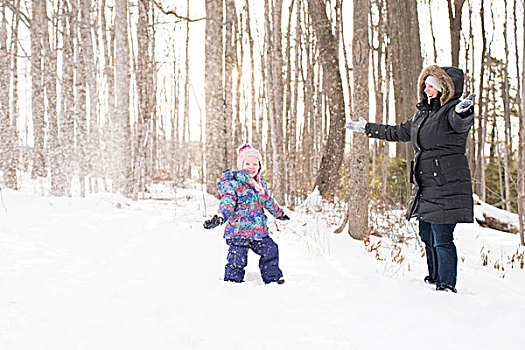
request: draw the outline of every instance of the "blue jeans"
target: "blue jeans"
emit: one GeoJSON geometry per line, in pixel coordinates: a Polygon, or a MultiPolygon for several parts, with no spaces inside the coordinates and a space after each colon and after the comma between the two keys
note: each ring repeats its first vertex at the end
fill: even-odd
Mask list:
{"type": "Polygon", "coordinates": [[[279,267],[279,256],[277,244],[267,235],[260,240],[252,240],[241,238],[234,238],[226,240],[229,246],[224,281],[243,282],[245,273],[245,268],[247,265],[248,250],[250,249],[260,256],[259,263],[259,267],[263,281],[267,284],[279,280],[283,275],[279,267]]]}
{"type": "Polygon", "coordinates": [[[456,224],[432,224],[419,219],[419,234],[425,246],[429,276],[436,281],[437,286],[447,285],[453,287],[456,285],[457,271],[457,256],[456,247],[453,241],[453,234],[456,224]]]}

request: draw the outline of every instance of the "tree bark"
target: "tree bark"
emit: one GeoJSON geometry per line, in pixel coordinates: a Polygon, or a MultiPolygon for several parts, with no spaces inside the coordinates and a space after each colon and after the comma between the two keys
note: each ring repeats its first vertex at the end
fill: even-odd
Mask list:
{"type": "MultiPolygon", "coordinates": [[[[2,146],[0,149],[0,162],[3,173],[4,182],[7,188],[17,189],[17,177],[16,170],[17,160],[15,128],[13,126],[12,118],[10,108],[10,67],[12,55],[8,50],[9,45],[8,41],[7,28],[6,5],[1,7],[0,42],[0,71],[4,73],[0,75],[0,141],[2,146]]],[[[18,19],[15,19],[16,23],[11,27],[11,41],[15,36],[12,30],[18,24],[18,19]]],[[[13,57],[16,61],[16,56],[13,57]]]]}
{"type": "Polygon", "coordinates": [[[75,69],[76,73],[75,77],[76,93],[75,114],[77,154],[75,159],[78,172],[80,191],[80,196],[85,197],[87,171],[89,160],[87,156],[87,135],[88,131],[87,122],[87,92],[88,88],[86,67],[87,63],[86,58],[85,35],[86,25],[83,10],[84,6],[80,2],[82,0],[77,0],[73,5],[76,10],[76,19],[80,14],[79,24],[75,33],[75,38],[81,38],[80,42],[75,41],[75,48],[76,56],[75,69]]]}
{"type": "Polygon", "coordinates": [[[113,191],[119,191],[128,197],[131,193],[131,161],[130,138],[131,134],[129,118],[130,114],[130,62],[129,64],[130,54],[128,28],[128,0],[116,0],[115,5],[115,39],[116,95],[116,101],[115,126],[114,143],[115,151],[112,166],[118,168],[117,176],[114,180],[113,191]]]}
{"type": "Polygon", "coordinates": [[[224,98],[223,103],[223,121],[221,122],[223,137],[221,141],[221,147],[224,154],[225,168],[235,165],[235,148],[241,145],[234,145],[233,140],[233,132],[232,128],[233,124],[233,97],[232,93],[233,87],[233,81],[232,79],[234,67],[233,34],[233,26],[235,14],[235,5],[233,0],[224,0],[225,14],[226,15],[223,29],[224,31],[224,51],[223,55],[224,59],[224,64],[223,87],[222,89],[224,98]]]}
{"type": "Polygon", "coordinates": [[[63,5],[63,13],[62,26],[63,40],[62,61],[61,108],[60,119],[58,123],[58,139],[56,161],[59,167],[55,180],[57,185],[55,195],[71,195],[71,180],[74,169],[73,162],[76,148],[74,138],[75,132],[75,128],[73,116],[75,111],[74,88],[74,39],[76,22],[74,16],[74,7],[69,0],[64,0],[63,5]],[[62,181],[62,185],[60,187],[60,181],[62,181]]]}
{"type": "Polygon", "coordinates": [[[206,111],[206,182],[207,192],[212,194],[218,197],[218,192],[216,184],[216,180],[221,176],[221,171],[226,161],[224,153],[220,151],[224,144],[223,132],[225,125],[222,124],[224,114],[223,107],[223,91],[222,78],[223,74],[222,61],[223,53],[222,48],[223,44],[222,33],[223,11],[222,13],[223,4],[222,0],[206,0],[206,15],[207,19],[205,33],[206,37],[205,42],[205,89],[206,111]]]}
{"type": "Polygon", "coordinates": [[[485,72],[487,65],[487,42],[485,28],[484,6],[483,1],[480,4],[480,18],[482,45],[480,75],[478,91],[479,96],[478,101],[478,113],[477,140],[476,165],[474,173],[474,190],[478,195],[482,201],[486,201],[485,170],[485,144],[487,125],[486,121],[485,100],[485,92],[488,96],[488,90],[485,86],[485,72]]]}
{"type": "Polygon", "coordinates": [[[258,135],[259,133],[257,120],[262,117],[258,115],[257,110],[256,92],[255,85],[255,73],[254,42],[251,29],[250,10],[249,0],[245,0],[246,20],[246,29],[248,37],[249,52],[250,58],[251,77],[250,81],[251,97],[251,106],[250,110],[251,120],[251,141],[254,146],[259,149],[261,148],[260,141],[258,135]]]}
{"type": "MultiPolygon", "coordinates": [[[[354,134],[352,143],[351,176],[351,186],[349,206],[349,222],[348,233],[352,238],[361,240],[368,234],[369,178],[369,168],[368,137],[363,134],[354,134]]],[[[370,7],[369,0],[353,0],[354,7],[353,28],[354,32],[353,43],[353,66],[354,78],[353,97],[355,115],[367,118],[369,111],[369,88],[368,84],[369,72],[369,56],[370,52],[369,45],[368,22],[370,7]]]]}
{"type": "MultiPolygon", "coordinates": [[[[115,32],[114,27],[109,29],[106,19],[106,0],[102,0],[101,7],[101,12],[102,42],[104,46],[104,54],[103,59],[104,71],[104,75],[107,82],[106,101],[107,105],[105,111],[105,115],[106,125],[102,131],[101,139],[104,141],[101,157],[101,162],[97,165],[100,171],[107,175],[111,179],[117,178],[117,174],[119,170],[109,164],[112,158],[115,147],[114,141],[111,135],[115,127],[114,117],[116,112],[115,95],[115,71],[114,67],[115,59],[115,32]]],[[[107,190],[109,188],[106,181],[103,182],[107,190]]]]}
{"type": "Polygon", "coordinates": [[[324,2],[320,0],[308,0],[308,5],[309,13],[320,50],[319,57],[322,68],[323,86],[323,91],[326,96],[330,117],[329,133],[324,147],[315,185],[323,197],[332,197],[338,185],[340,177],[339,173],[343,158],[344,153],[345,131],[345,114],[343,89],[339,66],[339,54],[338,40],[332,31],[332,27],[327,15],[324,2]]]}
{"type": "Polygon", "coordinates": [[[447,0],[448,6],[451,43],[452,66],[457,67],[459,66],[459,60],[460,38],[462,21],[462,8],[465,0],[454,0],[454,4],[452,7],[452,0],[447,0]]]}
{"type": "MultiPolygon", "coordinates": [[[[7,102],[8,102],[6,114],[0,118],[6,117],[6,131],[4,144],[5,150],[4,177],[4,181],[7,188],[18,189],[18,181],[17,170],[19,154],[19,150],[17,146],[18,133],[17,129],[18,119],[18,73],[17,69],[18,51],[18,29],[20,20],[18,16],[13,16],[13,22],[11,28],[11,54],[7,56],[8,60],[7,66],[11,66],[12,61],[12,81],[13,93],[11,101],[12,109],[9,104],[9,98],[7,95],[7,102]]],[[[16,1],[15,6],[19,7],[19,1],[16,1]]],[[[10,87],[9,75],[7,83],[10,87]]],[[[9,91],[7,89],[2,91],[9,91]]]]}
{"type": "MultiPolygon", "coordinates": [[[[523,232],[525,230],[523,222],[523,217],[525,209],[524,207],[525,189],[525,34],[523,37],[523,51],[521,57],[522,72],[521,79],[521,113],[519,121],[519,156],[518,177],[518,209],[520,240],[521,245],[525,247],[525,236],[523,232]]],[[[523,21],[523,33],[525,33],[525,21],[523,21]]]]}
{"type": "Polygon", "coordinates": [[[502,88],[504,112],[505,129],[504,130],[504,147],[503,151],[504,161],[503,167],[504,171],[504,177],[505,195],[504,200],[505,206],[505,210],[513,212],[510,199],[511,198],[510,187],[510,178],[512,171],[511,171],[509,155],[512,153],[511,133],[510,110],[510,99],[508,69],[508,59],[509,53],[507,33],[507,0],[504,1],[505,14],[503,35],[504,37],[504,53],[505,51],[503,66],[503,83],[502,88]]]}
{"type": "MultiPolygon", "coordinates": [[[[136,125],[136,133],[134,142],[133,157],[133,189],[131,195],[132,199],[137,199],[139,193],[143,191],[145,181],[147,172],[147,151],[150,146],[150,141],[151,137],[150,132],[152,110],[154,107],[151,100],[153,93],[152,89],[153,79],[151,73],[152,57],[152,53],[150,49],[150,26],[148,14],[149,14],[150,4],[148,1],[140,1],[138,8],[137,43],[138,50],[137,57],[137,65],[135,70],[138,100],[139,107],[138,112],[138,119],[136,125]]],[[[187,152],[182,153],[187,155],[187,152]]]]}
{"type": "Polygon", "coordinates": [[[283,171],[284,167],[283,156],[283,92],[282,59],[281,28],[281,19],[283,0],[276,0],[273,5],[271,0],[265,1],[265,41],[267,49],[266,56],[266,72],[268,103],[268,115],[271,135],[270,140],[271,144],[272,166],[271,193],[278,203],[284,203],[284,180],[283,171]]]}
{"type": "MultiPolygon", "coordinates": [[[[80,166],[85,171],[85,176],[96,177],[100,173],[96,170],[100,162],[99,135],[99,115],[100,111],[99,106],[99,90],[97,86],[97,72],[95,59],[96,55],[96,48],[95,44],[98,40],[94,40],[91,29],[94,27],[91,14],[91,2],[87,1],[80,1],[79,5],[81,13],[81,42],[83,47],[82,51],[84,55],[85,68],[85,85],[89,94],[89,111],[85,117],[89,116],[89,121],[86,122],[87,133],[85,139],[85,160],[81,161],[86,164],[80,166]]],[[[88,188],[92,189],[90,185],[88,188]]]]}
{"type": "Polygon", "coordinates": [[[45,117],[42,60],[42,27],[44,23],[42,5],[42,0],[32,0],[32,16],[30,24],[31,40],[31,68],[32,90],[32,96],[31,100],[32,104],[33,132],[34,137],[32,177],[42,176],[43,177],[47,176],[45,156],[45,117]]]}
{"type": "MultiPolygon", "coordinates": [[[[399,124],[412,117],[415,111],[415,106],[418,101],[418,78],[422,68],[422,61],[419,29],[419,24],[416,0],[399,1],[395,0],[388,0],[387,5],[388,11],[390,47],[394,93],[396,124],[399,124]]],[[[413,155],[412,149],[409,143],[396,143],[396,156],[407,160],[407,166],[409,165],[413,155]]]]}
{"type": "MultiPolygon", "coordinates": [[[[57,57],[56,48],[52,48],[50,36],[45,24],[43,32],[44,56],[45,76],[44,80],[47,100],[49,125],[48,144],[48,148],[51,185],[51,194],[55,196],[63,196],[65,193],[64,185],[67,183],[64,177],[63,168],[60,163],[61,162],[60,153],[59,129],[57,107],[57,83],[58,79],[57,70],[57,57]]],[[[43,1],[44,13],[47,13],[47,2],[43,1]]],[[[58,21],[51,26],[58,32],[56,28],[58,21]]]]}

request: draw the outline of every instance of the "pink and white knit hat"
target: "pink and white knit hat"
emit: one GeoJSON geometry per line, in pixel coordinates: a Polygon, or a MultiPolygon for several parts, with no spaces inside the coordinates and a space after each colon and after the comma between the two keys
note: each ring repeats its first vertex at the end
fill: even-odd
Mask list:
{"type": "Polygon", "coordinates": [[[262,167],[262,157],[259,151],[248,144],[244,144],[237,149],[238,154],[237,161],[237,168],[242,169],[245,159],[251,156],[255,157],[258,159],[260,167],[259,168],[259,173],[255,177],[250,179],[251,184],[259,194],[260,198],[264,198],[265,194],[265,190],[261,183],[261,175],[260,175],[262,167]]]}
{"type": "Polygon", "coordinates": [[[262,166],[262,158],[261,153],[250,145],[248,144],[244,144],[237,149],[238,154],[237,161],[237,167],[238,169],[242,169],[243,164],[246,158],[250,157],[251,156],[256,157],[259,161],[261,168],[262,166]]]}

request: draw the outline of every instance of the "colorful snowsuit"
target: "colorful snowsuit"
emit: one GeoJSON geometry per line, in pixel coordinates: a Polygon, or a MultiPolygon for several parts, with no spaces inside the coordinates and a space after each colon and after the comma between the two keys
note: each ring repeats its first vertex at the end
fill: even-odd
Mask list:
{"type": "Polygon", "coordinates": [[[223,175],[218,182],[218,188],[221,195],[221,200],[219,208],[219,212],[227,223],[224,235],[226,239],[238,237],[254,240],[260,240],[269,234],[267,226],[267,218],[264,212],[266,208],[275,218],[282,215],[283,211],[268,193],[265,180],[261,179],[261,183],[264,188],[264,199],[257,192],[250,184],[250,179],[246,170],[231,171],[228,169],[223,171],[223,175]]]}
{"type": "Polygon", "coordinates": [[[232,171],[228,169],[223,171],[223,175],[218,182],[218,186],[221,197],[219,212],[227,223],[224,236],[229,247],[224,279],[226,281],[243,282],[249,249],[260,255],[259,266],[264,283],[270,283],[279,280],[283,275],[279,267],[279,261],[278,246],[269,236],[267,225],[267,218],[264,212],[265,208],[275,217],[281,216],[283,211],[268,193],[266,182],[261,178],[261,183],[264,188],[264,199],[259,194],[250,184],[250,179],[246,170],[232,171]]]}

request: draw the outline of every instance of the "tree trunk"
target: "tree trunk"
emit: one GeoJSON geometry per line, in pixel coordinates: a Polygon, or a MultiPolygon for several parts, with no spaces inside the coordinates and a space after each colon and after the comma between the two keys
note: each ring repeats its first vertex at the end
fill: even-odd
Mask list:
{"type": "Polygon", "coordinates": [[[128,0],[116,0],[115,5],[115,39],[116,95],[116,102],[115,125],[114,144],[115,150],[112,162],[112,166],[118,169],[117,177],[114,180],[113,191],[119,191],[128,197],[131,193],[131,161],[130,138],[131,135],[129,118],[130,114],[130,66],[129,62],[130,54],[128,28],[128,0]]]}
{"type": "MultiPolygon", "coordinates": [[[[418,78],[422,68],[422,60],[419,30],[413,30],[419,28],[419,25],[416,0],[399,1],[393,0],[388,0],[388,10],[390,46],[389,49],[391,56],[396,120],[396,125],[412,117],[415,111],[415,106],[418,101],[418,78]]],[[[413,156],[412,148],[409,143],[396,143],[396,156],[407,160],[407,167],[413,156]]]]}
{"type": "Polygon", "coordinates": [[[480,4],[480,12],[479,14],[481,26],[482,48],[479,86],[478,91],[479,96],[478,101],[478,113],[477,142],[476,165],[474,173],[474,190],[478,195],[482,201],[486,201],[485,170],[485,143],[487,126],[486,119],[487,112],[484,107],[485,105],[485,94],[486,92],[488,97],[488,90],[485,86],[485,72],[487,65],[487,42],[485,28],[484,6],[483,1],[480,4]]]}
{"type": "Polygon", "coordinates": [[[330,124],[328,137],[325,144],[315,184],[322,196],[327,197],[332,197],[338,185],[340,177],[340,169],[342,162],[344,153],[345,133],[345,105],[342,85],[342,81],[339,68],[339,54],[338,40],[332,32],[332,27],[327,15],[324,2],[320,0],[308,0],[308,9],[309,13],[320,50],[319,57],[322,68],[323,86],[323,91],[327,98],[327,102],[330,115],[330,124]]]}
{"type": "MultiPolygon", "coordinates": [[[[17,183],[16,166],[17,162],[15,142],[16,142],[10,109],[10,66],[12,54],[8,51],[7,26],[6,8],[4,4],[1,9],[0,40],[0,71],[4,73],[0,75],[0,141],[2,146],[0,149],[0,162],[4,180],[6,187],[13,189],[17,189],[17,183]]],[[[14,38],[13,33],[10,38],[14,38]]],[[[13,58],[16,60],[16,56],[13,58]]]]}
{"type": "MultiPolygon", "coordinates": [[[[368,137],[363,134],[354,134],[352,143],[351,176],[351,187],[349,209],[349,222],[348,233],[355,239],[363,239],[368,234],[369,178],[369,170],[368,137]]],[[[368,22],[370,7],[369,0],[354,0],[354,5],[353,28],[354,32],[353,41],[353,66],[354,78],[353,97],[355,115],[360,116],[367,117],[369,113],[369,88],[368,84],[369,72],[369,45],[368,22]]]]}
{"type": "Polygon", "coordinates": [[[254,42],[251,29],[250,8],[249,1],[245,0],[246,18],[246,27],[248,38],[249,50],[250,58],[251,78],[250,82],[251,94],[251,106],[250,110],[251,120],[251,141],[254,146],[259,149],[261,148],[260,141],[258,135],[259,133],[257,120],[263,117],[257,114],[257,106],[255,84],[255,68],[254,64],[255,60],[254,55],[254,42]]]}
{"type": "MultiPolygon", "coordinates": [[[[101,156],[102,160],[98,165],[100,171],[110,178],[113,179],[117,178],[117,174],[120,170],[109,164],[113,158],[114,154],[115,146],[112,134],[115,129],[115,124],[114,117],[116,112],[115,95],[115,71],[114,67],[115,59],[115,28],[108,28],[106,20],[106,0],[102,0],[101,11],[102,42],[104,46],[104,73],[107,83],[107,104],[105,117],[106,125],[102,131],[101,139],[104,141],[104,147],[101,156]],[[110,34],[108,39],[107,31],[110,34]]],[[[108,187],[106,181],[104,181],[107,191],[108,187]]]]}
{"type": "Polygon", "coordinates": [[[459,66],[459,56],[460,42],[461,26],[462,8],[465,0],[454,0],[454,6],[452,6],[452,0],[447,0],[448,5],[449,19],[451,42],[452,66],[457,67],[459,66]]]}
{"type": "Polygon", "coordinates": [[[284,180],[283,171],[284,167],[283,156],[283,92],[282,61],[281,28],[281,19],[283,0],[278,0],[271,6],[272,1],[265,1],[265,41],[267,50],[266,55],[266,73],[268,104],[268,114],[271,136],[270,138],[272,154],[271,161],[272,168],[271,191],[274,198],[280,203],[284,203],[284,180]]]}
{"type": "Polygon", "coordinates": [[[429,17],[429,26],[431,34],[433,47],[433,57],[430,61],[434,62],[436,61],[438,56],[436,44],[436,40],[434,32],[433,22],[432,9],[432,1],[428,1],[429,17]]]}
{"type": "Polygon", "coordinates": [[[71,180],[73,172],[73,161],[75,153],[75,142],[74,138],[75,132],[75,128],[73,116],[75,107],[74,94],[74,39],[76,22],[73,9],[74,7],[69,0],[64,0],[63,5],[64,10],[62,23],[63,43],[61,98],[61,107],[60,120],[58,124],[58,148],[57,161],[60,169],[57,175],[57,184],[61,179],[63,182],[62,189],[58,186],[56,195],[62,195],[62,190],[64,195],[71,196],[71,180]]]}
{"type": "Polygon", "coordinates": [[[503,199],[505,204],[504,209],[512,212],[510,186],[510,177],[512,173],[511,169],[509,156],[512,152],[511,134],[510,111],[510,105],[508,67],[508,58],[509,54],[507,32],[507,0],[504,1],[505,14],[503,26],[504,26],[503,34],[504,40],[504,53],[505,51],[503,66],[503,83],[502,88],[504,112],[505,129],[504,130],[504,147],[503,151],[504,161],[503,167],[504,173],[505,197],[503,199]]]}
{"type": "MultiPolygon", "coordinates": [[[[17,167],[18,163],[19,153],[17,145],[18,135],[17,129],[18,111],[17,105],[18,101],[18,73],[17,69],[18,51],[18,33],[19,17],[14,15],[11,31],[11,54],[7,56],[8,60],[7,65],[11,66],[12,59],[12,80],[13,94],[11,102],[12,109],[10,111],[9,96],[7,96],[7,109],[0,118],[6,118],[5,124],[6,130],[4,145],[5,151],[4,176],[4,181],[7,188],[18,189],[17,167]]],[[[7,86],[10,87],[9,76],[8,77],[7,86]]],[[[14,4],[19,7],[19,0],[14,4]]],[[[1,90],[6,92],[10,89],[1,90]]]]}
{"type": "Polygon", "coordinates": [[[85,71],[85,82],[89,96],[89,125],[86,121],[87,134],[86,135],[85,154],[86,158],[83,160],[84,166],[85,176],[89,176],[93,177],[98,175],[98,171],[96,171],[97,165],[100,161],[99,138],[99,95],[97,85],[97,72],[95,60],[96,54],[93,42],[96,42],[93,37],[91,29],[93,26],[91,12],[91,3],[88,1],[80,1],[79,5],[82,17],[81,22],[82,23],[80,31],[81,35],[81,42],[83,47],[82,51],[84,55],[85,71]]]}
{"type": "Polygon", "coordinates": [[[222,38],[223,6],[222,0],[206,0],[206,15],[207,19],[205,33],[206,37],[205,42],[205,89],[206,111],[206,182],[207,192],[212,194],[218,196],[216,181],[221,175],[221,171],[226,161],[224,153],[220,151],[224,146],[224,142],[223,131],[225,126],[222,122],[224,113],[223,108],[223,91],[222,78],[223,74],[222,63],[223,52],[222,50],[223,42],[222,38]]]}
{"type": "MultiPolygon", "coordinates": [[[[520,163],[518,167],[518,182],[519,186],[518,193],[518,205],[520,241],[521,245],[525,246],[524,230],[525,230],[523,219],[525,212],[525,136],[525,35],[523,36],[522,55],[522,68],[521,101],[521,114],[519,120],[519,157],[520,163]]],[[[523,33],[525,33],[525,21],[523,21],[523,33]]]]}
{"type": "MultiPolygon", "coordinates": [[[[184,177],[191,177],[190,154],[190,146],[189,123],[190,117],[189,98],[190,76],[189,41],[190,43],[190,28],[188,20],[186,23],[185,53],[185,59],[184,70],[185,74],[184,83],[184,109],[182,131],[182,148],[183,152],[182,157],[182,161],[184,172],[184,177]]],[[[188,18],[189,16],[189,0],[187,2],[188,18]]]]}
{"type": "MultiPolygon", "coordinates": [[[[51,194],[55,196],[62,196],[66,193],[64,186],[67,182],[63,173],[63,168],[60,163],[61,161],[60,154],[59,129],[57,107],[57,83],[58,79],[57,70],[57,55],[56,47],[51,47],[51,41],[48,30],[43,30],[44,56],[45,76],[44,80],[47,100],[49,125],[48,144],[48,148],[51,183],[51,194]]],[[[47,2],[43,1],[44,13],[47,13],[47,2]]],[[[52,28],[55,28],[58,22],[53,24],[52,28]]],[[[48,29],[46,24],[45,28],[48,29]]]]}
{"type": "Polygon", "coordinates": [[[86,30],[85,15],[82,11],[81,0],[77,0],[73,6],[76,10],[76,19],[79,13],[82,17],[79,21],[79,25],[76,29],[78,30],[78,35],[75,31],[75,36],[84,40],[79,42],[75,41],[76,60],[75,64],[76,76],[75,83],[77,96],[75,106],[76,138],[77,152],[75,160],[77,164],[80,189],[80,194],[83,198],[85,195],[87,171],[89,161],[87,157],[87,135],[88,131],[87,124],[87,93],[88,87],[87,83],[86,60],[85,43],[82,33],[86,30]]]}
{"type": "MultiPolygon", "coordinates": [[[[145,180],[147,164],[146,165],[147,151],[150,146],[150,135],[149,131],[153,106],[151,105],[152,87],[153,79],[150,73],[151,58],[149,29],[150,25],[148,16],[150,3],[145,1],[141,1],[138,8],[137,43],[138,50],[137,59],[137,63],[135,71],[137,88],[138,102],[139,105],[135,139],[133,145],[133,190],[130,197],[137,199],[139,193],[143,191],[145,180]]],[[[187,155],[187,152],[182,153],[187,155]]]]}
{"type": "Polygon", "coordinates": [[[32,106],[33,130],[34,139],[33,154],[33,162],[32,177],[41,176],[47,176],[45,156],[45,110],[43,82],[42,59],[42,27],[44,22],[43,18],[42,3],[43,0],[32,0],[32,16],[30,24],[31,40],[31,68],[32,90],[32,96],[31,100],[32,106]]]}
{"type": "MultiPolygon", "coordinates": [[[[472,93],[476,91],[474,84],[476,83],[474,78],[476,62],[475,55],[474,37],[473,20],[473,12],[471,3],[469,3],[468,12],[469,37],[465,49],[465,67],[469,67],[466,71],[464,91],[472,93]]],[[[477,132],[475,123],[474,122],[471,131],[468,135],[467,140],[466,153],[470,171],[473,178],[476,166],[476,138],[477,132]]]]}
{"type": "Polygon", "coordinates": [[[232,94],[233,86],[233,81],[232,79],[234,67],[233,36],[233,26],[235,14],[235,5],[233,0],[224,0],[225,12],[226,16],[224,26],[224,62],[223,89],[222,89],[224,98],[223,103],[224,109],[222,115],[224,120],[221,122],[223,137],[221,144],[222,152],[224,153],[225,167],[235,164],[235,148],[241,145],[234,145],[233,140],[233,132],[232,128],[233,122],[233,98],[232,94]]]}

